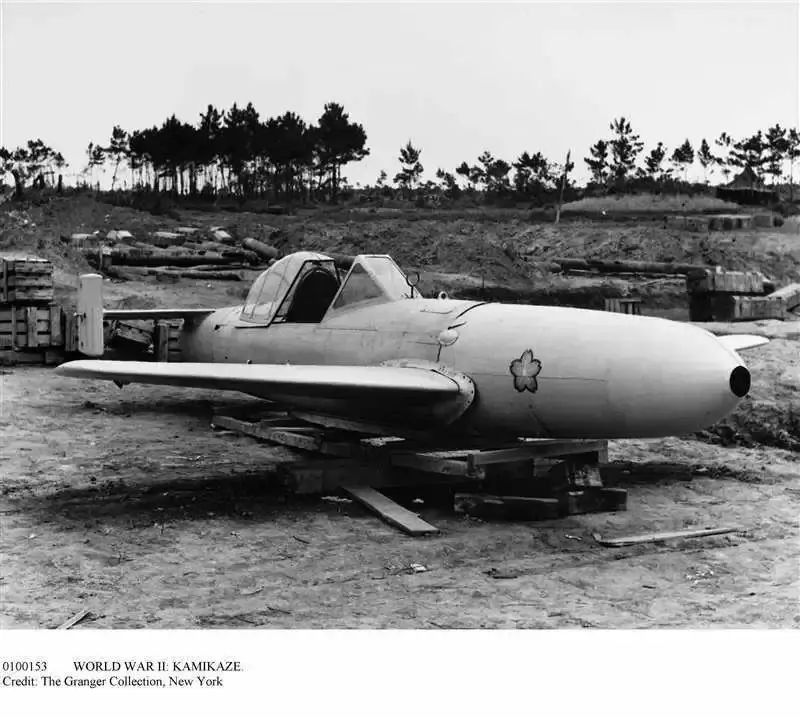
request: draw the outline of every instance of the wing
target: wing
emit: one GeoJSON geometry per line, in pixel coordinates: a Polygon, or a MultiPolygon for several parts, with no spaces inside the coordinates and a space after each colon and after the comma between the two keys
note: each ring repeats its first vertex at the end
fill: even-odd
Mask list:
{"type": "Polygon", "coordinates": [[[212,309],[107,309],[103,311],[103,319],[167,319],[184,318],[184,319],[208,316],[216,310],[212,309]]]}
{"type": "Polygon", "coordinates": [[[385,366],[343,366],[153,362],[86,360],[77,360],[58,366],[55,371],[62,376],[111,380],[120,384],[137,383],[232,390],[269,398],[274,395],[294,395],[309,398],[353,399],[368,398],[374,402],[384,398],[398,401],[407,400],[433,403],[457,396],[461,390],[457,382],[432,368],[385,366]]]}
{"type": "Polygon", "coordinates": [[[763,345],[769,342],[768,338],[756,335],[724,335],[716,338],[727,348],[734,351],[738,351],[756,347],[763,345]]]}

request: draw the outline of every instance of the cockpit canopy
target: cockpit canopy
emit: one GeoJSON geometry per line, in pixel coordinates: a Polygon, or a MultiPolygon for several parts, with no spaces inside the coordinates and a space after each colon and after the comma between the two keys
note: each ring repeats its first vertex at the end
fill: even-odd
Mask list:
{"type": "Polygon", "coordinates": [[[388,302],[419,296],[395,262],[388,255],[357,255],[343,283],[332,258],[322,254],[304,251],[291,254],[275,263],[255,280],[248,295],[240,317],[242,321],[265,325],[275,322],[320,323],[327,314],[341,311],[355,305],[388,302]]]}

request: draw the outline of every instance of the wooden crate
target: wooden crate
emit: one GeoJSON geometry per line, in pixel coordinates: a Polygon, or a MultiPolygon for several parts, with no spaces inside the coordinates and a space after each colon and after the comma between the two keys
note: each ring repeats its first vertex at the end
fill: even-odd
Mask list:
{"type": "Polygon", "coordinates": [[[63,311],[59,305],[43,306],[0,306],[0,349],[34,349],[50,347],[64,347],[63,311]]]}
{"type": "Polygon", "coordinates": [[[796,309],[800,304],[800,284],[794,283],[773,291],[768,298],[782,301],[786,311],[790,312],[796,309]]]}
{"type": "Polygon", "coordinates": [[[687,292],[693,295],[697,294],[716,293],[745,294],[764,295],[765,289],[766,277],[759,272],[723,271],[708,270],[703,274],[697,274],[687,278],[687,292]]]}
{"type": "Polygon", "coordinates": [[[53,266],[51,262],[45,259],[21,255],[2,255],[0,259],[0,304],[7,304],[28,305],[53,303],[53,266]]]}
{"type": "Polygon", "coordinates": [[[740,321],[766,319],[783,319],[785,316],[785,301],[780,297],[767,296],[765,297],[743,296],[736,296],[733,311],[732,321],[740,321]]]}
{"type": "Polygon", "coordinates": [[[725,321],[738,321],[768,319],[784,319],[786,314],[786,301],[779,297],[763,296],[744,296],[729,294],[703,294],[690,296],[690,320],[694,322],[725,321]]]}
{"type": "Polygon", "coordinates": [[[155,323],[153,334],[153,350],[157,361],[178,362],[182,361],[180,345],[180,335],[183,323],[183,320],[160,320],[155,323]]]}
{"type": "Polygon", "coordinates": [[[635,315],[640,315],[642,298],[604,298],[605,311],[635,315]]]}

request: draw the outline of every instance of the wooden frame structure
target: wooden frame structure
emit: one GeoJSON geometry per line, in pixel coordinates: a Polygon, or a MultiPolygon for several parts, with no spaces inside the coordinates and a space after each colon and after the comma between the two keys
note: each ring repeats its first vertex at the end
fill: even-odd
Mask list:
{"type": "Polygon", "coordinates": [[[598,467],[607,460],[607,442],[599,440],[566,441],[549,439],[522,440],[500,444],[456,445],[433,448],[418,441],[387,436],[369,436],[339,429],[324,429],[279,410],[270,412],[253,420],[221,415],[213,416],[212,428],[228,429],[259,439],[307,452],[310,457],[281,466],[281,485],[292,494],[312,494],[344,491],[411,535],[423,535],[436,530],[398,505],[391,511],[392,501],[378,492],[378,488],[418,486],[450,486],[454,491],[454,508],[457,512],[488,519],[544,519],[579,513],[625,510],[628,493],[621,489],[605,488],[598,467]]]}

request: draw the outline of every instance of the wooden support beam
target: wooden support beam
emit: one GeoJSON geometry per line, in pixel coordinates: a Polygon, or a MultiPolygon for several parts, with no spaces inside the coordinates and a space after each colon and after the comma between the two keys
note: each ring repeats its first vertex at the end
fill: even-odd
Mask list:
{"type": "Polygon", "coordinates": [[[418,515],[406,509],[373,488],[367,487],[344,486],[343,490],[354,499],[372,511],[376,513],[385,521],[412,536],[422,536],[440,532],[437,528],[421,519],[418,515]]]}
{"type": "Polygon", "coordinates": [[[167,362],[169,358],[168,353],[169,323],[163,320],[159,320],[155,322],[153,334],[153,349],[156,361],[163,362],[167,362]]]}

